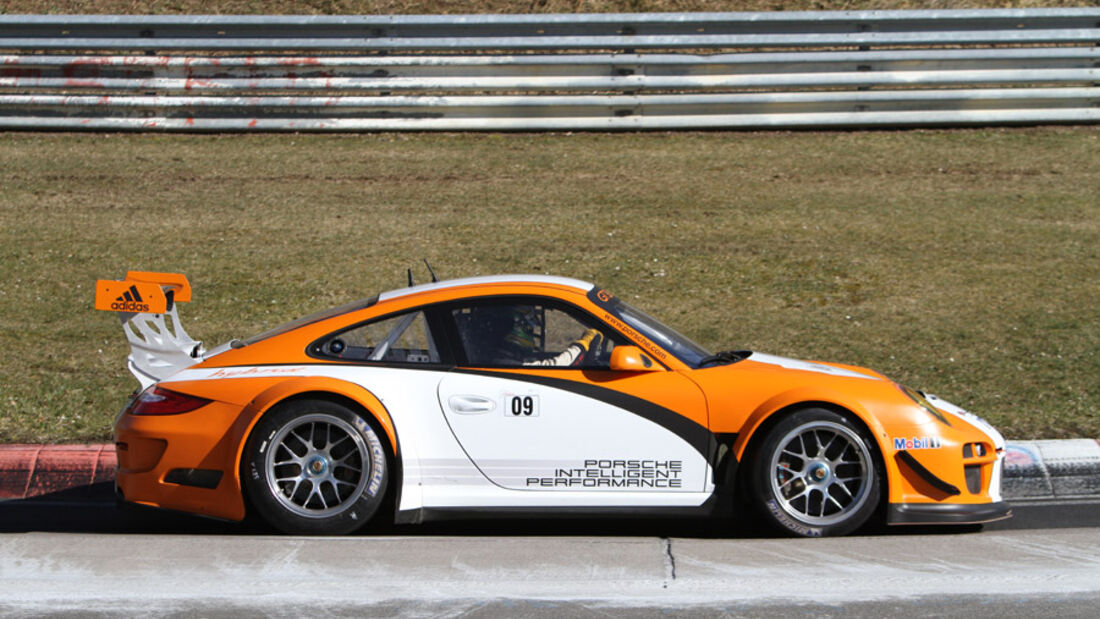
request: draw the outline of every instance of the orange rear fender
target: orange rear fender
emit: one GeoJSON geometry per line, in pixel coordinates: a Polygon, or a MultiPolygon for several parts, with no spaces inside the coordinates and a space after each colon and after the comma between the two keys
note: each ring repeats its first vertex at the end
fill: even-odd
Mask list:
{"type": "Polygon", "coordinates": [[[385,407],[375,395],[363,387],[343,380],[323,377],[304,377],[281,381],[261,392],[245,407],[229,432],[235,437],[239,446],[233,473],[238,485],[241,462],[247,438],[261,417],[273,407],[289,398],[313,393],[321,395],[326,394],[333,394],[352,400],[364,408],[383,427],[394,455],[398,453],[397,435],[393,421],[385,407]]]}

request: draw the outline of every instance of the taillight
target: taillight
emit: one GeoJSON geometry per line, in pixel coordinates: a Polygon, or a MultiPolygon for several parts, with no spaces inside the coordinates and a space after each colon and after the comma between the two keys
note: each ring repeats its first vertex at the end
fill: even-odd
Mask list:
{"type": "Polygon", "coordinates": [[[211,400],[169,390],[158,386],[155,386],[144,391],[131,402],[125,413],[135,415],[171,415],[189,412],[208,404],[211,400]]]}

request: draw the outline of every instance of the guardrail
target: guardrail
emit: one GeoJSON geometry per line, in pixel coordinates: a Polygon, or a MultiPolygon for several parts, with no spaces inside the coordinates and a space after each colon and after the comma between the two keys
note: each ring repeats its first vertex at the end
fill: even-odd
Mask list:
{"type": "Polygon", "coordinates": [[[1093,123],[1100,119],[1100,9],[554,15],[275,17],[157,16],[0,16],[0,83],[0,127],[24,129],[246,130],[535,130],[960,125],[1026,123],[1093,123]]]}

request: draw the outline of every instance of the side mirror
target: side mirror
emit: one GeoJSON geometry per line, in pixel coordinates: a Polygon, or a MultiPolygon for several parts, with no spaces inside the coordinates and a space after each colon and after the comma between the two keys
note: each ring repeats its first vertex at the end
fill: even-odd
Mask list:
{"type": "Polygon", "coordinates": [[[646,372],[655,371],[661,371],[662,367],[653,360],[639,348],[635,346],[617,346],[612,349],[610,361],[610,369],[614,371],[646,372]]]}

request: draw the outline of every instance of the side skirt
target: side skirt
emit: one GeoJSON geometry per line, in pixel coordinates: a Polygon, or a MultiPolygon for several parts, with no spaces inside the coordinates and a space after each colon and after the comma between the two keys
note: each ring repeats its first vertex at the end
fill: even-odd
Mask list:
{"type": "Polygon", "coordinates": [[[600,507],[582,506],[560,507],[433,507],[412,510],[398,511],[395,518],[396,524],[418,524],[426,522],[456,520],[475,520],[505,518],[524,519],[564,519],[644,517],[708,518],[726,514],[728,510],[723,493],[715,493],[701,505],[696,507],[654,507],[650,506],[638,507],[600,507]]]}

